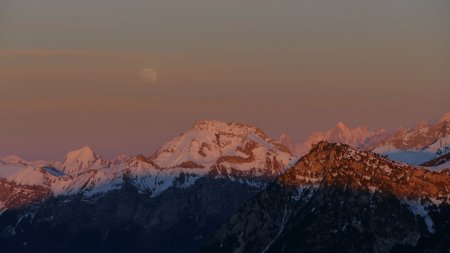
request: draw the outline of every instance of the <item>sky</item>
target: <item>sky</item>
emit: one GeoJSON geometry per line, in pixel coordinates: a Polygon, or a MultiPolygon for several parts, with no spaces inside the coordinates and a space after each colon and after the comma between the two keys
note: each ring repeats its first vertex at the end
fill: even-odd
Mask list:
{"type": "Polygon", "coordinates": [[[167,141],[190,128],[197,120],[214,119],[247,123],[260,127],[274,139],[285,132],[299,142],[312,132],[328,129],[341,120],[351,127],[363,125],[372,129],[411,126],[420,120],[433,120],[450,110],[450,1],[446,0],[342,0],[280,0],[239,0],[216,1],[148,0],[0,0],[0,156],[16,154],[28,159],[50,159],[61,160],[68,151],[88,145],[108,159],[121,154],[151,154],[167,141]],[[140,78],[141,70],[153,68],[157,74],[156,82],[145,82],[140,78]]]}

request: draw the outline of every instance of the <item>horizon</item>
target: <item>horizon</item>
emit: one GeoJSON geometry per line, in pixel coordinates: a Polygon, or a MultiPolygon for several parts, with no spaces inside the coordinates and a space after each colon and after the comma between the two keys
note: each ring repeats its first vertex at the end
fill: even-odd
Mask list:
{"type": "Polygon", "coordinates": [[[279,141],[279,138],[284,134],[291,138],[294,143],[299,143],[303,142],[310,136],[315,133],[328,131],[334,129],[338,124],[343,123],[347,127],[352,130],[361,127],[366,128],[370,131],[376,131],[385,130],[388,132],[392,133],[400,128],[404,128],[408,129],[413,128],[422,122],[426,122],[429,124],[437,123],[441,118],[450,114],[450,113],[445,113],[437,117],[427,120],[422,119],[417,121],[413,124],[409,126],[399,126],[391,129],[385,128],[379,128],[375,129],[363,125],[359,125],[351,126],[344,122],[340,121],[336,122],[334,125],[324,129],[315,131],[310,133],[302,139],[295,139],[290,135],[282,131],[278,136],[273,136],[269,134],[262,128],[258,126],[249,124],[245,122],[236,122],[226,121],[215,119],[204,119],[195,121],[191,126],[187,128],[183,131],[173,136],[164,142],[161,143],[158,147],[153,150],[149,152],[142,152],[132,153],[128,154],[124,152],[120,153],[110,156],[106,156],[101,152],[96,149],[94,145],[82,145],[65,151],[61,151],[62,155],[58,158],[29,158],[25,157],[20,154],[12,154],[0,155],[0,159],[11,157],[17,157],[24,160],[29,162],[41,160],[48,161],[55,161],[59,162],[63,161],[65,157],[69,152],[73,151],[77,151],[85,148],[89,148],[102,158],[108,160],[113,160],[120,157],[124,155],[130,158],[138,155],[151,156],[153,155],[168,142],[180,135],[191,129],[197,122],[204,121],[219,121],[229,123],[239,123],[251,126],[254,126],[264,131],[272,140],[279,141]]]}

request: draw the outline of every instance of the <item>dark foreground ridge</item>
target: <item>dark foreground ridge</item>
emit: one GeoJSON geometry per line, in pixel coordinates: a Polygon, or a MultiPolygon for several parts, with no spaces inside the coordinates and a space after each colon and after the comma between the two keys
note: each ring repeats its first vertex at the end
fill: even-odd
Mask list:
{"type": "Polygon", "coordinates": [[[191,187],[186,189],[172,188],[153,198],[148,193],[140,193],[135,186],[126,184],[120,189],[108,192],[94,198],[86,198],[80,195],[65,197],[51,198],[42,203],[19,209],[12,209],[7,211],[0,216],[0,252],[106,252],[195,252],[244,202],[257,193],[259,189],[225,179],[215,179],[206,177],[200,179],[191,187]]]}
{"type": "Polygon", "coordinates": [[[450,175],[449,171],[433,172],[393,162],[375,154],[356,150],[346,145],[322,142],[317,145],[291,169],[265,190],[244,205],[208,242],[200,252],[425,252],[450,252],[450,216],[449,195],[450,175]]]}

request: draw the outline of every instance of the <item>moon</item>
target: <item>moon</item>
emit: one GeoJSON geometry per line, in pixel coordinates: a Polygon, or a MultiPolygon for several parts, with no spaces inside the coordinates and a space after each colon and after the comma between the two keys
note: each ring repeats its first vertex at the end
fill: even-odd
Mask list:
{"type": "Polygon", "coordinates": [[[155,70],[152,68],[146,68],[141,71],[139,76],[141,81],[147,83],[155,83],[157,80],[158,75],[157,74],[156,70],[155,70]]]}

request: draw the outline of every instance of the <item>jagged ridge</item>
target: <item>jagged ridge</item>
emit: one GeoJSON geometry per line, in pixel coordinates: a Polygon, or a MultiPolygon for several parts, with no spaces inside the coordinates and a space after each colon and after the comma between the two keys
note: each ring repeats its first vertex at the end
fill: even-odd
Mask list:
{"type": "MultiPolygon", "coordinates": [[[[196,123],[192,128],[166,144],[153,155],[148,157],[140,155],[127,159],[121,157],[112,161],[103,160],[91,147],[84,147],[68,153],[62,162],[52,162],[47,165],[36,166],[19,158],[4,159],[15,163],[4,165],[0,177],[9,182],[14,182],[15,187],[42,187],[53,195],[72,195],[80,193],[89,196],[120,188],[125,182],[131,183],[143,191],[151,191],[154,197],[171,187],[190,187],[200,178],[206,176],[226,178],[254,185],[259,184],[282,173],[284,169],[294,158],[285,147],[274,142],[259,128],[243,124],[218,121],[207,121],[203,120],[196,123]]],[[[4,208],[17,207],[19,202],[15,204],[10,199],[15,196],[5,195],[0,200],[4,208]]],[[[27,203],[26,199],[19,201],[22,205],[36,201],[33,197],[27,203]]],[[[39,195],[46,198],[49,194],[39,195]]]]}
{"type": "Polygon", "coordinates": [[[450,183],[449,171],[432,172],[391,161],[373,153],[356,150],[347,145],[327,142],[320,142],[291,169],[281,176],[279,180],[244,205],[210,240],[200,252],[380,252],[396,251],[403,248],[421,251],[428,249],[438,252],[447,250],[450,246],[448,233],[450,228],[445,221],[450,219],[449,192],[447,187],[450,183]]]}

